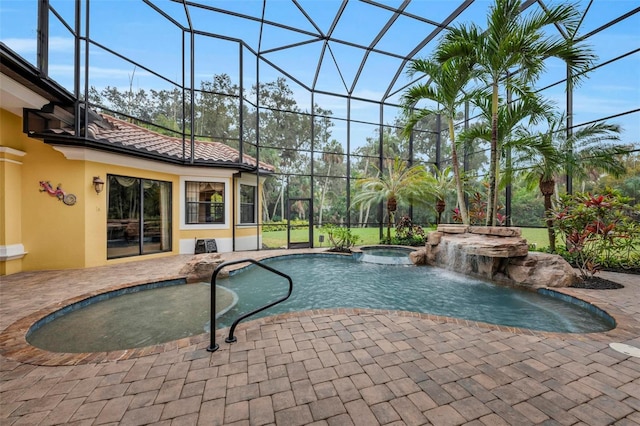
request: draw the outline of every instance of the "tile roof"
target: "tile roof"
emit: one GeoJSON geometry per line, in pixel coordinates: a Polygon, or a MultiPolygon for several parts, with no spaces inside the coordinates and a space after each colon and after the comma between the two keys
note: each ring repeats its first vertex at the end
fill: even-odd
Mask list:
{"type": "MultiPolygon", "coordinates": [[[[183,139],[164,135],[156,132],[105,114],[100,114],[98,120],[92,120],[88,126],[88,138],[98,142],[130,148],[137,151],[145,151],[149,153],[162,155],[177,159],[190,158],[191,154],[191,145],[187,139],[183,149],[183,139]]],[[[194,145],[194,160],[199,161],[234,164],[239,164],[239,151],[229,146],[219,142],[203,141],[195,140],[194,145]]],[[[243,155],[242,164],[252,166],[256,166],[256,159],[248,155],[243,155]]],[[[263,162],[259,162],[261,171],[274,172],[276,167],[263,162]]],[[[72,129],[48,129],[48,132],[59,134],[74,134],[72,129]]]]}
{"type": "MultiPolygon", "coordinates": [[[[101,114],[102,118],[111,126],[100,126],[95,123],[89,123],[89,135],[94,137],[94,139],[150,152],[178,158],[183,158],[183,139],[164,135],[107,115],[101,114]]],[[[195,140],[194,145],[194,160],[235,163],[239,163],[239,151],[229,146],[219,142],[203,141],[195,140]]],[[[256,166],[256,159],[247,155],[243,155],[242,163],[252,166],[256,166]]],[[[264,171],[275,171],[274,166],[260,161],[260,168],[264,171]]],[[[191,143],[184,144],[184,156],[189,159],[191,155],[191,143]]]]}

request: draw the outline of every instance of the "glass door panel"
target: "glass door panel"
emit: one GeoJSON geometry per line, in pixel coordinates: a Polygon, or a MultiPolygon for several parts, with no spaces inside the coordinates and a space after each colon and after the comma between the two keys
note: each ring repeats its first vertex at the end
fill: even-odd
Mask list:
{"type": "Polygon", "coordinates": [[[288,248],[304,248],[311,247],[312,216],[310,213],[311,199],[305,198],[290,198],[288,204],[288,248]]]}

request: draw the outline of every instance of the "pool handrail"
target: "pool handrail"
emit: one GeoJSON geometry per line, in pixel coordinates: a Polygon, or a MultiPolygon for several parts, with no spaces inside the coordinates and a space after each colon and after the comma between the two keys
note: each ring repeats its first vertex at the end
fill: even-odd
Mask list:
{"type": "Polygon", "coordinates": [[[287,279],[289,283],[289,287],[287,295],[279,299],[264,306],[242,315],[234,321],[230,328],[229,335],[225,340],[226,343],[234,343],[237,339],[233,334],[235,329],[239,322],[253,315],[271,307],[288,299],[292,293],[293,287],[293,282],[290,276],[284,273],[266,265],[255,259],[248,258],[224,262],[217,266],[212,274],[211,281],[210,334],[210,345],[207,349],[210,353],[219,349],[219,345],[215,343],[215,337],[216,327],[215,323],[216,309],[216,279],[219,272],[226,267],[237,264],[244,263],[251,263],[287,279]]]}

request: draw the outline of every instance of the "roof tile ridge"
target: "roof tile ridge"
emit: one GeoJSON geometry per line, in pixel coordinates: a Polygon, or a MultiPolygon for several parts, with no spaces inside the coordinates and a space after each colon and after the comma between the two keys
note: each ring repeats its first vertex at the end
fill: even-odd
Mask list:
{"type": "MultiPolygon", "coordinates": [[[[136,124],[132,123],[126,121],[107,114],[101,113],[102,117],[112,120],[117,124],[128,128],[134,130],[138,130],[143,133],[148,133],[161,138],[177,142],[182,143],[182,138],[171,136],[165,135],[156,131],[146,128],[136,124]]],[[[194,140],[196,143],[209,144],[214,144],[231,149],[238,151],[233,148],[221,142],[217,141],[208,141],[196,139],[194,140]]]]}
{"type": "MultiPolygon", "coordinates": [[[[208,148],[218,149],[225,153],[232,155],[242,163],[253,165],[257,163],[265,170],[275,170],[275,167],[262,161],[258,161],[253,156],[243,153],[241,160],[239,150],[219,141],[204,141],[195,139],[194,153],[199,149],[208,148]]],[[[182,138],[168,136],[147,128],[126,121],[104,113],[99,114],[108,121],[110,121],[121,130],[126,130],[145,134],[149,137],[151,136],[162,139],[170,143],[177,143],[182,144],[182,138]]],[[[190,151],[190,147],[187,145],[187,151],[190,151]]]]}

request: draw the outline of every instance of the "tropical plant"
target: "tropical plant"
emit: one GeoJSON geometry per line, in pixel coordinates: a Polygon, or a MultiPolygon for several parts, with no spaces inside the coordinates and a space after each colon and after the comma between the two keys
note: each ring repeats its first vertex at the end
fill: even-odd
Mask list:
{"type": "Polygon", "coordinates": [[[417,246],[425,244],[426,235],[423,228],[421,226],[413,224],[412,220],[407,214],[401,217],[396,226],[396,231],[392,243],[398,245],[402,245],[417,246]]]}
{"type": "Polygon", "coordinates": [[[427,173],[423,165],[414,165],[410,167],[405,161],[398,158],[388,161],[388,166],[383,172],[373,165],[376,172],[375,176],[360,179],[356,181],[356,194],[351,201],[354,206],[363,205],[368,206],[372,204],[386,201],[387,209],[387,241],[391,242],[391,228],[394,222],[394,217],[399,203],[408,203],[417,204],[424,203],[430,195],[427,173]]]}
{"type": "Polygon", "coordinates": [[[331,224],[325,224],[321,229],[328,235],[328,240],[331,246],[331,251],[343,252],[347,252],[360,240],[360,236],[353,234],[349,228],[344,228],[331,224]]]}
{"type": "Polygon", "coordinates": [[[602,193],[598,194],[582,193],[561,196],[558,207],[553,211],[554,221],[554,226],[563,237],[571,260],[579,270],[583,279],[588,279],[600,270],[609,257],[619,258],[624,256],[630,264],[640,261],[639,248],[635,245],[640,244],[640,228],[637,222],[637,218],[640,212],[637,206],[633,207],[628,204],[630,198],[621,196],[619,192],[608,188],[602,193]]]}
{"type": "Polygon", "coordinates": [[[487,218],[489,226],[495,224],[496,216],[499,164],[499,152],[498,114],[501,89],[509,91],[517,98],[521,98],[532,91],[530,86],[539,78],[545,67],[544,61],[551,56],[565,61],[568,69],[569,84],[575,84],[591,66],[596,57],[591,50],[574,39],[582,15],[574,4],[564,3],[553,7],[537,8],[531,13],[523,14],[524,4],[522,0],[496,0],[487,17],[487,28],[483,30],[473,23],[454,26],[445,33],[441,46],[436,52],[436,61],[443,63],[460,58],[470,61],[479,79],[486,84],[491,94],[491,134],[487,218]],[[554,31],[556,36],[550,34],[554,31]]]}
{"type": "MultiPolygon", "coordinates": [[[[455,135],[454,120],[460,108],[471,97],[464,90],[473,77],[473,69],[468,58],[459,57],[451,59],[444,63],[438,63],[432,59],[428,60],[418,59],[411,62],[408,72],[410,76],[420,73],[425,75],[429,80],[425,83],[418,83],[407,89],[402,98],[403,109],[408,118],[404,130],[405,136],[410,136],[414,127],[422,120],[429,115],[442,114],[446,119],[451,147],[451,156],[453,175],[456,189],[457,201],[463,223],[468,224],[469,220],[464,198],[463,179],[460,170],[455,135]],[[437,108],[427,108],[415,109],[416,104],[422,100],[429,100],[437,103],[437,108]]],[[[438,212],[438,223],[440,223],[440,217],[443,210],[438,212]]],[[[441,44],[435,50],[443,49],[441,44]]],[[[444,196],[437,199],[444,200],[444,196]]]]}
{"type": "Polygon", "coordinates": [[[556,237],[553,223],[552,210],[553,206],[552,201],[558,177],[570,171],[572,178],[586,178],[590,170],[598,170],[618,177],[626,171],[620,156],[629,150],[625,146],[608,143],[619,140],[620,126],[602,122],[586,125],[567,135],[566,128],[566,115],[562,113],[548,116],[548,128],[543,131],[532,131],[528,129],[519,129],[517,139],[521,142],[517,145],[515,162],[517,168],[523,167],[522,174],[529,190],[538,187],[544,198],[545,221],[548,231],[550,252],[556,252],[556,237]]]}
{"type": "MultiPolygon", "coordinates": [[[[453,192],[457,192],[457,183],[454,176],[452,174],[452,167],[449,166],[443,169],[436,170],[434,174],[428,173],[426,182],[429,186],[429,191],[435,198],[435,209],[437,214],[436,219],[436,224],[441,224],[441,217],[446,208],[446,198],[453,192]]],[[[463,196],[461,206],[463,208],[458,211],[462,222],[469,225],[469,219],[466,213],[467,209],[464,203],[464,196],[463,196]],[[463,220],[466,214],[466,222],[463,220]]]]}
{"type": "MultiPolygon", "coordinates": [[[[479,192],[475,192],[471,198],[469,210],[469,220],[471,225],[481,225],[486,223],[486,207],[487,203],[479,192]]],[[[500,226],[504,225],[506,221],[507,217],[498,211],[503,207],[499,205],[496,220],[496,224],[500,226]]],[[[458,208],[453,209],[453,217],[454,222],[462,222],[462,217],[458,208]]]]}
{"type": "MultiPolygon", "coordinates": [[[[522,140],[520,135],[526,131],[530,126],[534,126],[548,117],[548,111],[555,106],[549,101],[534,93],[527,93],[522,97],[512,101],[507,105],[501,105],[498,110],[497,121],[497,142],[502,152],[499,158],[510,158],[505,153],[511,151],[528,142],[522,140]]],[[[477,91],[473,99],[474,104],[479,107],[481,121],[461,132],[458,139],[463,144],[468,146],[479,140],[490,142],[493,136],[493,131],[491,126],[493,110],[493,99],[491,95],[482,91],[477,91]]],[[[502,188],[512,181],[514,168],[510,161],[505,161],[505,173],[501,175],[499,188],[502,188]]],[[[501,225],[504,218],[499,211],[500,207],[496,206],[494,220],[488,220],[488,211],[483,215],[485,224],[501,225]]],[[[483,185],[486,190],[491,185],[486,181],[483,185]]],[[[484,204],[487,211],[490,199],[484,204]]],[[[477,213],[474,219],[478,219],[477,213]]]]}

